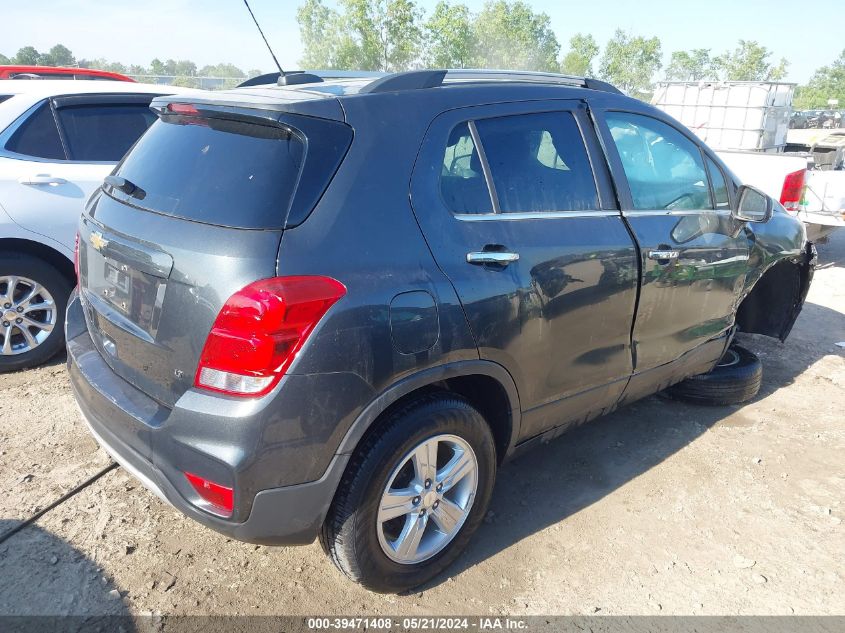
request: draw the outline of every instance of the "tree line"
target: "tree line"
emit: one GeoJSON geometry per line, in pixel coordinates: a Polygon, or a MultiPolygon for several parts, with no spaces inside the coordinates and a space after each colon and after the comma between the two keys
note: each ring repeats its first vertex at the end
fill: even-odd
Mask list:
{"type": "MultiPolygon", "coordinates": [[[[153,59],[147,67],[135,64],[128,65],[103,58],[90,59],[76,58],[70,49],[61,44],[57,44],[44,54],[32,46],[25,46],[10,58],[0,53],[0,64],[78,67],[103,70],[129,75],[135,77],[154,76],[171,76],[176,78],[172,85],[194,86],[196,77],[210,77],[229,78],[233,80],[241,80],[246,77],[253,77],[261,74],[261,70],[253,69],[246,71],[230,63],[222,63],[198,67],[192,60],[153,59]]],[[[235,85],[238,81],[234,81],[230,84],[235,85]]]]}
{"type": "MultiPolygon", "coordinates": [[[[611,83],[633,96],[648,98],[663,66],[663,50],[660,38],[635,35],[618,28],[603,49],[591,34],[577,33],[569,39],[567,48],[563,50],[546,13],[533,11],[529,4],[520,0],[488,0],[476,14],[463,3],[440,0],[428,15],[415,0],[338,0],[337,9],[328,7],[322,0],[305,0],[296,13],[305,52],[300,62],[305,68],[354,69],[392,72],[423,67],[454,68],[497,68],[559,72],[582,76],[595,76],[611,83]]],[[[668,80],[776,81],[785,78],[788,60],[772,61],[772,51],[757,42],[742,39],[734,49],[718,53],[704,48],[673,52],[662,76],[668,80]]],[[[797,90],[796,107],[825,107],[828,98],[838,98],[845,106],[845,55],[845,50],[832,65],[819,68],[809,83],[797,90]]]]}
{"type": "MultiPolygon", "coordinates": [[[[338,0],[336,9],[326,6],[323,0],[306,0],[298,7],[297,16],[304,51],[300,62],[302,68],[382,71],[391,72],[417,68],[496,68],[559,72],[582,76],[593,76],[608,81],[631,95],[648,100],[656,79],[695,81],[704,80],[780,80],[786,75],[788,60],[772,61],[772,51],[753,40],[740,40],[734,49],[717,53],[705,48],[671,52],[668,65],[663,69],[663,50],[660,38],[637,35],[618,29],[602,47],[591,34],[575,33],[563,48],[546,13],[536,12],[523,0],[488,0],[476,14],[461,2],[439,1],[428,14],[415,0],[338,0]]],[[[157,75],[176,76],[175,85],[197,85],[196,77],[221,77],[235,79],[261,74],[256,68],[246,71],[227,63],[198,67],[192,60],[153,59],[148,66],[128,65],[104,59],[76,59],[68,48],[59,43],[44,53],[25,45],[11,59],[0,54],[0,64],[76,66],[118,72],[137,77],[157,75]]],[[[807,84],[798,87],[794,104],[798,109],[825,108],[828,99],[837,98],[845,108],[845,49],[831,64],[818,68],[807,84]]]]}

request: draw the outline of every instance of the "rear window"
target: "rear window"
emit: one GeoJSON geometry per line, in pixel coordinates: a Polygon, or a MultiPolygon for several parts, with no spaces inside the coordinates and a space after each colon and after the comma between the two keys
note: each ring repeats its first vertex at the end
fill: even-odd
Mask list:
{"type": "Polygon", "coordinates": [[[139,188],[130,197],[112,188],[110,193],[130,204],[161,213],[210,224],[247,228],[277,228],[283,225],[298,182],[304,158],[304,147],[299,137],[284,128],[230,120],[169,117],[153,124],[117,169],[117,174],[139,188]]]}

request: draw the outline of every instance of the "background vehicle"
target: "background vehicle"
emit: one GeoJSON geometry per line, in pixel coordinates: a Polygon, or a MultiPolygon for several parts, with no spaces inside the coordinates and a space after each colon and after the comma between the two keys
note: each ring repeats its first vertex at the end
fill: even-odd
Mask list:
{"type": "Polygon", "coordinates": [[[133,82],[134,80],[123,74],[93,69],[61,67],[13,65],[0,65],[0,79],[42,79],[65,80],[99,80],[133,82]]]}
{"type": "Polygon", "coordinates": [[[652,101],[655,106],[678,119],[716,151],[741,182],[753,185],[780,202],[790,212],[798,215],[807,227],[808,236],[813,240],[822,239],[835,229],[845,226],[845,172],[835,175],[818,173],[820,166],[810,152],[796,153],[791,145],[789,128],[826,128],[833,119],[824,111],[805,111],[799,118],[791,110],[795,85],[776,82],[660,82],[652,101]]]}
{"type": "Polygon", "coordinates": [[[119,159],[156,118],[149,108],[149,101],[156,95],[180,90],[134,83],[90,81],[73,82],[47,80],[0,83],[0,310],[0,372],[41,364],[63,348],[64,307],[75,282],[73,259],[76,224],[86,199],[101,183],[119,159]]]}
{"type": "Polygon", "coordinates": [[[152,106],[160,116],[89,203],[79,223],[79,289],[67,310],[68,372],[80,407],[97,441],[148,487],[196,521],[242,540],[280,545],[320,541],[340,570],[374,590],[394,591],[424,583],[453,561],[484,517],[498,465],[504,458],[636,399],[675,384],[679,394],[715,402],[741,402],[759,389],[759,360],[729,347],[735,328],[785,339],[800,311],[813,271],[803,225],[761,192],[735,183],[713,152],[671,118],[599,81],[539,73],[418,71],[382,77],[156,99],[152,106]],[[708,379],[683,380],[715,369],[708,379]]]}

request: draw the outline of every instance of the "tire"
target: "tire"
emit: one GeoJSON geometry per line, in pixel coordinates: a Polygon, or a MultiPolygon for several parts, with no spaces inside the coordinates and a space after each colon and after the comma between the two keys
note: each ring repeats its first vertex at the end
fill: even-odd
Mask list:
{"type": "Polygon", "coordinates": [[[755,397],[759,391],[762,380],[762,364],[757,356],[741,346],[732,345],[714,369],[709,373],[693,376],[669,388],[666,392],[673,398],[698,404],[715,405],[739,404],[755,397]]]}
{"type": "Polygon", "coordinates": [[[485,515],[492,491],[496,470],[496,451],[490,428],[480,413],[461,397],[445,392],[438,392],[421,397],[390,414],[375,432],[369,434],[351,458],[322,528],[319,542],[342,574],[371,590],[383,593],[400,592],[425,583],[449,566],[463,550],[485,515]],[[410,457],[411,452],[423,445],[429,446],[439,437],[436,476],[427,492],[417,474],[417,464],[410,457]],[[380,520],[379,510],[388,488],[420,492],[412,501],[409,494],[398,517],[386,521],[380,520]],[[439,492],[441,483],[449,484],[445,464],[469,463],[474,458],[475,474],[465,468],[465,475],[452,481],[452,487],[439,492]],[[423,524],[422,537],[412,555],[402,550],[402,535],[423,524]],[[461,504],[465,508],[460,521],[454,521],[452,531],[442,530],[440,521],[461,504]],[[434,500],[442,498],[442,508],[434,500]],[[475,494],[469,493],[475,481],[475,494]]]}
{"type": "Polygon", "coordinates": [[[70,281],[58,270],[47,262],[31,255],[20,253],[0,254],[0,373],[18,370],[39,365],[47,361],[64,348],[64,325],[67,302],[72,289],[70,281]],[[50,330],[27,325],[24,319],[50,326],[50,330]],[[47,301],[52,301],[52,306],[42,310],[32,310],[33,305],[51,306],[47,301]],[[27,295],[36,289],[36,284],[40,291],[30,297],[31,301],[25,300],[27,295]],[[8,296],[11,283],[15,283],[12,296],[8,296]],[[23,333],[24,326],[30,334],[29,340],[23,333]],[[11,344],[6,344],[11,332],[11,344]]]}

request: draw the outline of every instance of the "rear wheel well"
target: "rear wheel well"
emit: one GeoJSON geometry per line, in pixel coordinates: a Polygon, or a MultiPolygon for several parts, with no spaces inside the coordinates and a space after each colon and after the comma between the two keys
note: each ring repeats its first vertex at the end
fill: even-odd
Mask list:
{"type": "Polygon", "coordinates": [[[383,411],[370,426],[358,444],[363,444],[366,437],[377,430],[383,421],[388,418],[392,412],[405,406],[411,401],[435,392],[446,392],[461,396],[475,408],[485,419],[493,434],[498,462],[502,462],[510,445],[513,428],[511,405],[504,387],[494,378],[481,373],[451,378],[421,387],[402,396],[383,411]]]}
{"type": "Polygon", "coordinates": [[[72,286],[76,286],[76,281],[73,263],[63,254],[55,249],[35,241],[15,238],[5,238],[0,240],[0,252],[5,253],[19,253],[31,255],[40,259],[48,263],[63,275],[72,286]]]}

